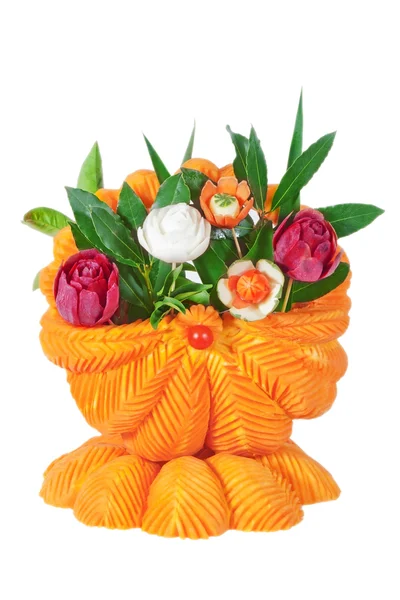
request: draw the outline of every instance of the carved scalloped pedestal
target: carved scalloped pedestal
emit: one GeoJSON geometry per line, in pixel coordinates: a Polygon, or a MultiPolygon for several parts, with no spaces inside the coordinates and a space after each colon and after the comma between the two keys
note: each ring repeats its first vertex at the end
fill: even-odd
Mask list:
{"type": "Polygon", "coordinates": [[[46,471],[41,495],[48,504],[73,509],[76,517],[84,524],[122,529],[140,527],[147,532],[169,537],[205,538],[232,529],[251,531],[272,531],[290,528],[302,519],[302,505],[338,498],[339,489],[329,473],[290,440],[293,418],[316,418],[330,408],[336,396],[336,383],[346,370],[348,358],[337,340],[347,327],[350,302],[346,294],[349,280],[330,294],[310,304],[296,307],[289,313],[271,315],[262,321],[250,324],[225,315],[223,319],[210,307],[195,306],[184,315],[164,319],[155,332],[147,322],[95,328],[75,328],[61,320],[55,308],[51,287],[60,261],[77,251],[69,231],[65,230],[55,237],[55,259],[41,274],[41,288],[51,306],[42,319],[41,343],[46,356],[54,363],[66,369],[72,393],[83,417],[102,434],[53,462],[46,471]],[[197,323],[207,326],[213,333],[214,343],[206,350],[196,350],[188,344],[188,330],[197,323]]]}

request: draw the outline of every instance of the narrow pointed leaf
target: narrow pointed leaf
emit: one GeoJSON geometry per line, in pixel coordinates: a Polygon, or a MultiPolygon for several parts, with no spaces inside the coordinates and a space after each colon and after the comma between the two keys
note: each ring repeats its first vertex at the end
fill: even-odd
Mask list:
{"type": "Polygon", "coordinates": [[[287,168],[289,168],[298,157],[302,154],[303,140],[303,111],[302,90],[301,92],[297,111],[294,129],[292,137],[288,160],[287,168]]]}
{"type": "Polygon", "coordinates": [[[164,262],[158,259],[153,259],[149,276],[151,284],[155,293],[158,293],[164,284],[166,278],[168,274],[172,269],[172,264],[164,262]]]}
{"type": "Polygon", "coordinates": [[[135,230],[142,226],[147,215],[147,211],[142,201],[130,186],[125,182],[123,185],[119,198],[117,210],[118,216],[119,214],[130,229],[135,230]]]}
{"type": "MultiPolygon", "coordinates": [[[[297,111],[295,123],[289,154],[287,167],[288,169],[302,153],[303,141],[303,111],[302,92],[301,92],[297,111]]],[[[300,194],[298,194],[291,204],[285,203],[280,207],[279,218],[279,222],[282,222],[290,212],[294,211],[296,212],[300,210],[300,194]]]]}
{"type": "Polygon", "coordinates": [[[220,257],[217,253],[214,246],[210,245],[206,252],[193,261],[200,278],[203,283],[215,285],[222,276],[226,273],[227,269],[225,262],[220,257]]]}
{"type": "Polygon", "coordinates": [[[160,208],[171,205],[181,203],[190,203],[190,191],[184,180],[183,175],[180,173],[170,177],[160,186],[154,203],[152,208],[160,208]]]}
{"type": "Polygon", "coordinates": [[[194,123],[193,129],[190,137],[189,142],[187,147],[183,158],[182,163],[183,164],[188,160],[192,158],[192,157],[194,142],[196,127],[196,123],[194,123]]]}
{"type": "Polygon", "coordinates": [[[313,283],[309,283],[296,281],[293,283],[292,296],[292,302],[310,302],[327,294],[344,282],[348,275],[349,271],[349,264],[342,262],[339,265],[332,275],[313,283]]]}
{"type": "Polygon", "coordinates": [[[333,132],[322,137],[298,157],[284,175],[275,193],[272,204],[272,211],[288,202],[290,207],[301,190],[310,180],[318,170],[330,151],[336,134],[333,132]]]}
{"type": "Polygon", "coordinates": [[[54,237],[59,231],[68,225],[69,219],[67,216],[60,212],[51,208],[43,207],[40,207],[29,210],[24,216],[22,222],[32,228],[40,232],[54,237]]]}
{"type": "Polygon", "coordinates": [[[247,177],[254,199],[254,204],[255,208],[261,211],[264,210],[267,190],[267,167],[265,157],[261,147],[260,142],[253,127],[252,126],[249,141],[249,147],[247,157],[247,177]]]}
{"type": "Polygon", "coordinates": [[[329,207],[318,209],[331,224],[334,228],[339,238],[347,236],[367,226],[375,220],[379,216],[385,211],[374,205],[366,204],[348,203],[350,204],[340,204],[329,207]]]}
{"type": "Polygon", "coordinates": [[[238,133],[232,131],[229,125],[227,125],[226,128],[231,137],[232,142],[235,148],[236,156],[233,162],[233,166],[235,175],[239,182],[243,180],[247,180],[247,157],[249,146],[249,140],[244,136],[238,133]]]}
{"type": "Polygon", "coordinates": [[[85,191],[94,193],[104,186],[103,179],[102,161],[98,144],[99,143],[95,142],[84,162],[81,168],[77,183],[77,187],[85,191]]]}
{"type": "Polygon", "coordinates": [[[149,141],[145,135],[144,137],[145,141],[152,163],[159,182],[161,185],[170,175],[170,174],[162,161],[152,145],[149,141]]]}

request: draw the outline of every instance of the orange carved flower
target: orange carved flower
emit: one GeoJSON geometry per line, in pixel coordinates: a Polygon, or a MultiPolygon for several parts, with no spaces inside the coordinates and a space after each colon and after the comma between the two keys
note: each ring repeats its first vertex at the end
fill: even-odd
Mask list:
{"type": "Polygon", "coordinates": [[[207,181],[202,190],[200,198],[200,202],[206,218],[211,224],[217,227],[230,228],[234,228],[246,217],[253,205],[253,198],[250,198],[250,189],[246,181],[239,182],[235,177],[221,177],[216,185],[211,181],[207,181]]]}

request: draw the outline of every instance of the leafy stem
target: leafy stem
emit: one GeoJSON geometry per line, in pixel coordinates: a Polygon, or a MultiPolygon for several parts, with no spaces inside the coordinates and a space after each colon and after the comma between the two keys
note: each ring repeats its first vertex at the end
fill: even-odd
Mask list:
{"type": "Polygon", "coordinates": [[[232,228],[232,235],[238,254],[238,255],[241,260],[242,256],[242,253],[237,235],[235,229],[236,228],[232,228]]]}
{"type": "Polygon", "coordinates": [[[287,285],[285,295],[283,302],[282,308],[282,312],[286,312],[286,310],[289,300],[292,288],[293,283],[293,279],[290,278],[287,285]]]}

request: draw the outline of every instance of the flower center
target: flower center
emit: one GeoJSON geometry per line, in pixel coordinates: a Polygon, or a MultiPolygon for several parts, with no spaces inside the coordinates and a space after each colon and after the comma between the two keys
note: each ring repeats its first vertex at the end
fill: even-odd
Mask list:
{"type": "Polygon", "coordinates": [[[188,340],[190,345],[194,348],[199,350],[208,348],[214,341],[214,337],[212,332],[210,328],[203,325],[199,324],[193,326],[188,329],[188,340]]]}
{"type": "Polygon", "coordinates": [[[228,216],[235,217],[239,214],[240,210],[240,206],[238,201],[236,197],[225,193],[216,193],[212,198],[210,202],[210,208],[214,215],[219,216],[228,216]]]}
{"type": "Polygon", "coordinates": [[[256,269],[248,270],[240,276],[234,276],[229,278],[229,286],[234,288],[240,299],[249,304],[257,304],[266,299],[270,292],[270,286],[267,276],[256,269]]]}

